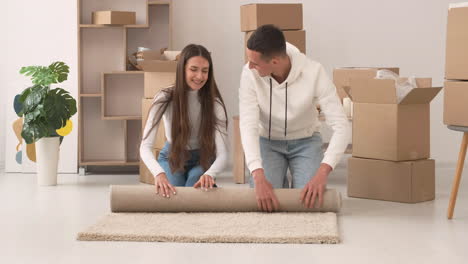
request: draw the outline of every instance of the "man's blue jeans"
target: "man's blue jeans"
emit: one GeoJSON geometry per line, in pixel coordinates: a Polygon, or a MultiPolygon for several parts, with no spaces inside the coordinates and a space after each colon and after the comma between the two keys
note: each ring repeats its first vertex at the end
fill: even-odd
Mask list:
{"type": "MultiPolygon", "coordinates": [[[[273,185],[273,188],[289,188],[289,186],[293,188],[303,188],[307,183],[315,174],[319,167],[323,159],[322,140],[320,133],[316,132],[310,137],[292,140],[270,140],[266,138],[260,137],[260,148],[263,166],[267,180],[273,185]],[[287,171],[288,167],[292,175],[292,181],[290,185],[287,176],[287,171]]],[[[253,178],[251,176],[250,187],[254,186],[253,178]]]]}

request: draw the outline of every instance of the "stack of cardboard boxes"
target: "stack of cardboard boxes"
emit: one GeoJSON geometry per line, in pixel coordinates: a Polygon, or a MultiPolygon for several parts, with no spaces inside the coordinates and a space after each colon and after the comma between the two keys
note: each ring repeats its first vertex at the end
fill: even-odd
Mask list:
{"type": "Polygon", "coordinates": [[[245,32],[245,46],[247,46],[247,42],[253,31],[257,29],[260,26],[268,24],[273,24],[282,30],[285,36],[286,41],[297,47],[302,53],[306,53],[306,34],[304,30],[302,30],[303,26],[302,4],[250,4],[241,6],[240,10],[241,16],[241,31],[245,32]]]}
{"type": "Polygon", "coordinates": [[[449,125],[464,126],[468,126],[468,51],[468,7],[460,7],[456,8],[451,8],[448,13],[446,48],[446,59],[445,76],[446,80],[444,84],[444,124],[449,125]]]}
{"type": "MultiPolygon", "coordinates": [[[[348,196],[353,197],[412,203],[432,200],[435,196],[435,162],[430,158],[430,110],[429,103],[442,88],[432,87],[432,81],[429,77],[416,79],[418,87],[413,89],[400,102],[397,97],[396,85],[394,80],[374,79],[378,68],[349,68],[335,70],[334,77],[338,89],[344,89],[353,101],[354,105],[353,114],[353,146],[352,155],[348,163],[348,196]]],[[[390,68],[393,72],[398,72],[398,68],[390,68]]]]}
{"type": "MultiPolygon", "coordinates": [[[[162,54],[159,52],[149,51],[145,51],[143,55],[144,61],[139,62],[139,66],[143,67],[144,73],[144,97],[142,100],[142,133],[144,133],[144,129],[147,121],[148,113],[153,103],[155,95],[162,89],[169,87],[175,83],[177,62],[175,57],[181,52],[175,51],[167,51],[162,54]]],[[[164,126],[163,122],[161,121],[157,130],[157,136],[153,148],[153,152],[156,158],[159,156],[159,152],[163,148],[166,141],[164,126]]],[[[141,160],[140,161],[140,182],[151,184],[154,184],[154,177],[141,160]]],[[[146,135],[142,135],[143,138],[146,135]]]]}

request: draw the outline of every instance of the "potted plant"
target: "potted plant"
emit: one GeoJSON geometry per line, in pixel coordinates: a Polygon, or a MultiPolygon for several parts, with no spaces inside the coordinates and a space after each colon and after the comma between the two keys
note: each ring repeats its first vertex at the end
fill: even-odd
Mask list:
{"type": "Polygon", "coordinates": [[[77,112],[76,101],[67,91],[59,87],[53,88],[50,85],[60,83],[68,79],[69,67],[63,62],[55,62],[47,66],[29,66],[20,68],[20,73],[30,77],[33,85],[15,97],[15,110],[18,116],[23,118],[23,124],[21,135],[27,144],[36,143],[37,170],[38,182],[39,185],[57,185],[57,175],[59,151],[59,146],[64,136],[71,132],[72,126],[70,118],[77,112]]]}

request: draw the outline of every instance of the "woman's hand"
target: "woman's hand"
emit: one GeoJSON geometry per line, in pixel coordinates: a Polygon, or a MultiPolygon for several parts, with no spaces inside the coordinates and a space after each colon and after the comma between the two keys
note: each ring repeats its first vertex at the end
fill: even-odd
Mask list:
{"type": "Polygon", "coordinates": [[[169,182],[165,173],[159,173],[155,178],[155,182],[156,194],[159,194],[163,196],[164,197],[170,198],[171,193],[172,194],[174,195],[176,194],[176,190],[175,189],[169,182]]]}
{"type": "Polygon", "coordinates": [[[198,181],[194,184],[194,188],[200,188],[205,190],[206,192],[208,189],[212,189],[215,183],[215,180],[209,175],[203,174],[198,181]]]}

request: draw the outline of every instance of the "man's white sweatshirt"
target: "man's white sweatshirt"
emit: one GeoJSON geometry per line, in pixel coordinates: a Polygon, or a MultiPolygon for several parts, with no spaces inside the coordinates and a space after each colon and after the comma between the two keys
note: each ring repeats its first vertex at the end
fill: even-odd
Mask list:
{"type": "Polygon", "coordinates": [[[255,69],[249,69],[248,63],[244,66],[241,76],[239,95],[240,103],[240,123],[241,137],[248,168],[251,172],[262,167],[262,159],[260,153],[259,136],[276,140],[287,140],[298,139],[312,136],[314,132],[318,132],[320,127],[316,105],[319,105],[326,118],[326,122],[334,131],[322,162],[327,164],[334,168],[342,156],[350,139],[350,127],[342,105],[337,94],[335,86],[330,80],[321,64],[309,59],[294,46],[287,42],[287,53],[291,62],[291,68],[288,76],[284,82],[280,83],[270,76],[261,77],[255,69]]]}

